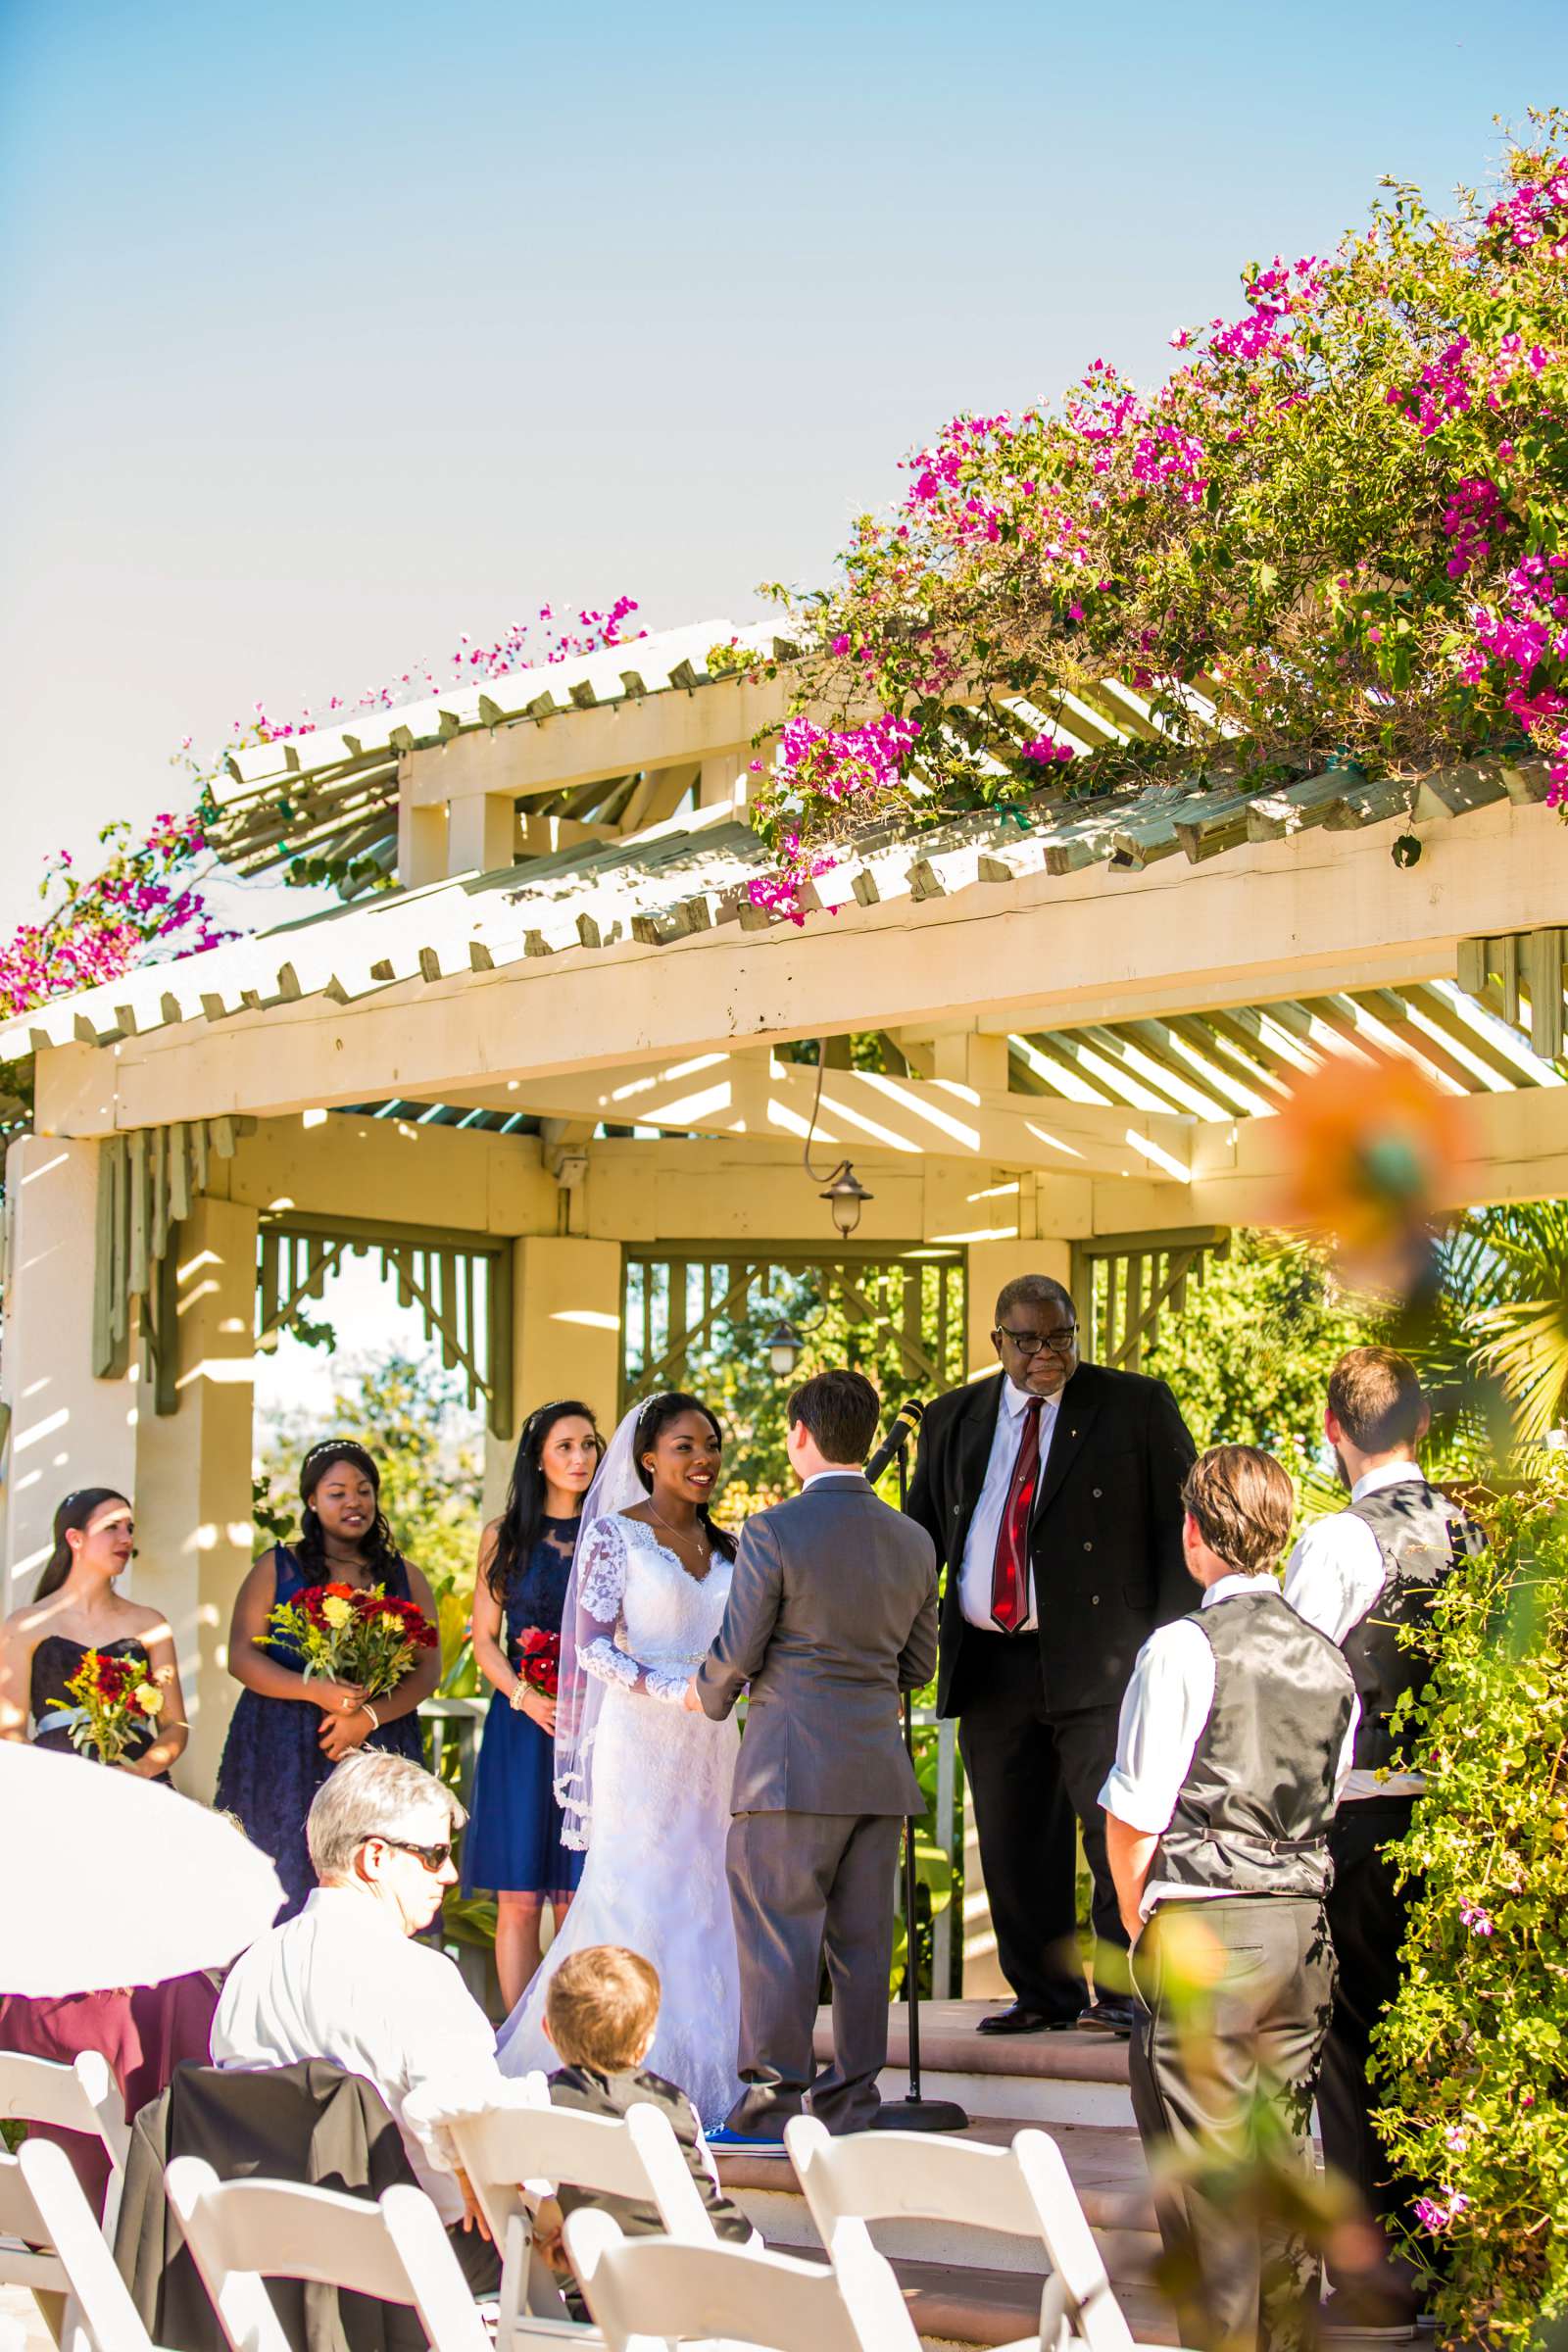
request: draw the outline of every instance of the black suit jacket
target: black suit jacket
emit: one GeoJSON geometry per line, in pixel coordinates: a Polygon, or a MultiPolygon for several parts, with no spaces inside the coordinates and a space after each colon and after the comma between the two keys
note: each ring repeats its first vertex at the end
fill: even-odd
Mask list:
{"type": "MultiPolygon", "coordinates": [[[[1031,1523],[1030,1546],[1037,1600],[1038,1640],[1047,1709],[1054,1715],[1119,1705],[1138,1649],[1151,1631],[1195,1609],[1201,1595],[1186,1571],[1181,1548],[1181,1487],[1197,1451],[1168,1387],[1161,1381],[1085,1363],[1064,1388],[1031,1523]]],[[[969,1527],[983,1485],[1002,1396],[1002,1373],[938,1397],[925,1413],[906,1509],[932,1537],[946,1577],[941,1615],[938,1711],[960,1715],[973,1689],[964,1662],[966,1624],[959,1606],[959,1570],[969,1527]]],[[[970,1644],[971,1661],[985,1654],[970,1644]]]]}

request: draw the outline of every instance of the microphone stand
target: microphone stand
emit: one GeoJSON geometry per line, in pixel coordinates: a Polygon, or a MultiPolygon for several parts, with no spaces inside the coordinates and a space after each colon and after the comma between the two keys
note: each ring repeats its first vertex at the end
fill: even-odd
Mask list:
{"type": "MultiPolygon", "coordinates": [[[[907,2013],[907,2090],[903,2099],[884,2103],[876,2120],[882,2129],[956,2133],[967,2131],[970,2118],[956,2101],[924,2098],[921,2087],[917,1933],[917,1884],[915,1816],[906,1816],[904,1854],[904,1884],[906,1949],[904,1989],[907,2013]]],[[[896,1453],[901,1513],[907,1502],[907,1426],[896,1453]]],[[[903,1723],[906,1751],[913,1769],[913,1729],[911,1693],[903,1693],[903,1723]]]]}

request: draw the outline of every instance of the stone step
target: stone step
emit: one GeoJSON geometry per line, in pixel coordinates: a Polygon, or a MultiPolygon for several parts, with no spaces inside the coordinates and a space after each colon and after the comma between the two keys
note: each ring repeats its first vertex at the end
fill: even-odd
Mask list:
{"type": "MultiPolygon", "coordinates": [[[[1092,2030],[990,2037],[975,2031],[980,2019],[998,2006],[995,2001],[942,2001],[922,2004],[920,2014],[921,2087],[927,2095],[955,2099],[969,2115],[1042,2124],[1134,2128],[1128,2081],[1128,2048],[1124,2039],[1092,2030]]],[[[880,2081],[884,2099],[894,2102],[908,2090],[907,2008],[900,2002],[890,2009],[888,2066],[880,2081]]],[[[819,2059],[831,2055],[831,2011],[819,2010],[814,2044],[819,2059]]]]}
{"type": "MultiPolygon", "coordinates": [[[[1094,2126],[1055,2126],[1051,2133],[1062,2150],[1086,2215],[1101,2243],[1111,2276],[1143,2278],[1156,2247],[1154,2212],[1147,2170],[1135,2133],[1094,2126]]],[[[785,2151],[714,2150],[724,2186],[771,2243],[802,2251],[816,2249],[819,2241],[785,2151]]],[[[906,2255],[983,2269],[1027,2270],[1038,2267],[1038,2247],[1003,2232],[979,2230],[959,2225],[905,2222],[875,2225],[871,2234],[889,2257],[906,2255]]],[[[1023,2124],[1020,2119],[978,2118],[962,2137],[983,2146],[1006,2146],[1023,2124]]]]}
{"type": "MultiPolygon", "coordinates": [[[[1037,2346],[1042,2279],[1010,2271],[956,2270],[942,2263],[901,2261],[894,2265],[918,2333],[925,2344],[994,2347],[1021,2342],[1037,2346]]],[[[1151,2285],[1117,2282],[1117,2295],[1136,2343],[1173,2347],[1180,2342],[1174,2312],[1151,2285]]]]}

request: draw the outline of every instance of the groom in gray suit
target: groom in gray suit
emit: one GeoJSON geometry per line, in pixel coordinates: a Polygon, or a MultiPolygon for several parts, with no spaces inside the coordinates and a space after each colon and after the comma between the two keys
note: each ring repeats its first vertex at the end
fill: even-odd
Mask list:
{"type": "Polygon", "coordinates": [[[897,1856],[905,1819],[925,1809],[902,1738],[900,1693],[928,1683],[937,1661],[937,1566],[930,1536],[878,1499],[862,1474],[880,1417],[877,1392],[861,1374],[838,1369],[810,1378],[789,1397],[787,1450],[802,1493],[749,1520],[742,1532],[723,1627],[688,1692],[687,1704],[722,1720],[749,1684],[748,1715],[735,1777],[726,1862],[740,1959],[739,2073],[745,2087],[719,2138],[755,2144],[779,2141],[786,2120],[808,2108],[835,2133],[869,2128],[881,2102],[876,2081],[886,2058],[897,1856]],[[832,1989],[834,2063],[817,2075],[811,2040],[824,1951],[832,1989]]]}

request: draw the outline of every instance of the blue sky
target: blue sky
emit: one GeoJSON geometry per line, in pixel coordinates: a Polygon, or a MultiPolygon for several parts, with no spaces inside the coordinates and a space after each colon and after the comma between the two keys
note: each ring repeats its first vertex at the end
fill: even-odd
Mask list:
{"type": "Polygon", "coordinates": [[[896,456],[960,407],[1004,407],[1056,392],[1099,352],[1156,376],[1172,325],[1231,306],[1245,258],[1321,249],[1359,218],[1385,171],[1444,191],[1493,169],[1494,118],[1568,95],[1568,19],[1559,0],[1470,5],[1120,7],[858,5],[543,8],[277,1],[266,9],[4,0],[0,24],[0,678],[4,678],[7,839],[0,921],[25,913],[44,851],[169,800],[168,754],[182,733],[214,741],[260,697],[277,711],[368,686],[538,609],[636,595],[647,626],[754,610],[759,579],[823,577],[850,514],[892,494],[896,456]]]}

